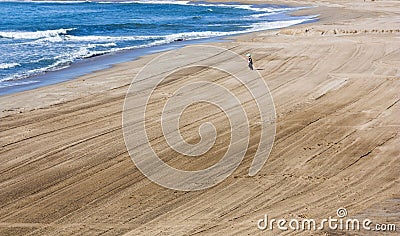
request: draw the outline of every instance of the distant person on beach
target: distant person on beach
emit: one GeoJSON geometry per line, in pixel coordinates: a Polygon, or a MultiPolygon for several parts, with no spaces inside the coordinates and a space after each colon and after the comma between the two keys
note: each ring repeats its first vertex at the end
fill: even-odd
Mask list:
{"type": "Polygon", "coordinates": [[[251,54],[247,54],[248,58],[248,66],[250,69],[251,70],[255,69],[253,67],[253,60],[251,56],[251,54]]]}

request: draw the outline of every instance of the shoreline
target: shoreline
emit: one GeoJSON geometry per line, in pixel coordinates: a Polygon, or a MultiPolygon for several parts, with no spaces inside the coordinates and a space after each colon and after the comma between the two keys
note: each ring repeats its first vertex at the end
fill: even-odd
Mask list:
{"type": "MultiPolygon", "coordinates": [[[[183,47],[187,45],[209,43],[224,41],[224,39],[252,33],[272,30],[276,29],[269,29],[267,30],[255,31],[251,32],[234,34],[225,36],[219,36],[207,38],[176,41],[160,45],[133,49],[121,50],[119,51],[106,53],[102,55],[96,55],[91,57],[78,60],[73,62],[65,68],[47,71],[45,71],[41,74],[31,76],[24,78],[25,82],[35,82],[8,87],[0,88],[0,97],[3,96],[31,90],[51,85],[54,85],[78,78],[100,70],[104,70],[118,64],[138,59],[143,56],[154,53],[172,50],[183,47]]],[[[303,9],[295,10],[287,15],[300,16],[312,16],[314,15],[298,14],[294,13],[303,9]]],[[[319,20],[317,18],[312,18],[312,22],[307,22],[294,25],[309,24],[319,20]]],[[[245,3],[225,1],[226,4],[245,4],[245,3]]],[[[256,6],[261,7],[268,4],[257,3],[256,6]]],[[[195,3],[201,3],[204,1],[189,1],[195,3]]],[[[110,1],[113,2],[133,2],[131,1],[110,1]]],[[[281,6],[290,6],[283,2],[281,6]]],[[[312,6],[303,6],[301,7],[312,8],[312,6]]],[[[47,2],[34,0],[33,2],[47,2]]],[[[70,3],[75,1],[66,1],[70,3]]],[[[100,1],[92,1],[95,2],[102,2],[100,1]]]]}
{"type": "MultiPolygon", "coordinates": [[[[299,11],[294,14],[321,13],[317,22],[235,36],[223,37],[231,41],[206,43],[229,49],[241,55],[251,52],[257,69],[268,86],[274,100],[277,120],[275,142],[267,162],[256,176],[248,177],[248,171],[260,138],[260,126],[254,106],[248,104],[249,120],[252,134],[244,160],[233,174],[221,183],[209,189],[193,192],[181,192],[164,188],[150,181],[137,169],[126,151],[122,130],[122,112],[125,96],[132,80],[142,67],[160,53],[151,54],[61,83],[0,97],[0,187],[0,235],[7,235],[77,235],[198,235],[250,235],[298,233],[307,236],[309,231],[259,231],[256,222],[266,214],[272,219],[314,219],[318,221],[336,216],[337,209],[346,207],[350,219],[370,219],[375,224],[396,224],[399,232],[400,164],[400,124],[398,118],[400,111],[400,66],[399,23],[400,3],[396,1],[355,2],[348,0],[298,0],[286,4],[314,4],[318,7],[299,11]]],[[[155,92],[154,104],[148,107],[146,115],[155,122],[149,122],[148,127],[152,145],[164,155],[168,163],[176,168],[205,169],[221,154],[229,143],[229,137],[222,136],[208,153],[198,159],[182,157],[166,147],[163,141],[163,134],[156,122],[163,104],[176,89],[196,80],[217,81],[232,87],[231,91],[240,92],[241,88],[225,77],[210,70],[184,69],[155,92]]],[[[219,112],[207,107],[190,111],[181,119],[187,126],[183,134],[196,144],[199,125],[210,119],[220,132],[230,129],[219,112]]],[[[327,229],[310,232],[316,235],[334,235],[344,233],[351,235],[375,235],[372,231],[340,231],[327,229]]],[[[201,60],[189,46],[172,51],[177,55],[192,55],[191,60],[201,60]]],[[[205,95],[216,96],[216,91],[209,90],[205,95]]],[[[232,68],[239,72],[248,69],[244,63],[244,68],[232,68]]],[[[270,3],[275,1],[243,1],[247,3],[259,2],[270,3]]]]}
{"type": "MultiPolygon", "coordinates": [[[[197,44],[210,43],[210,44],[227,41],[233,41],[242,36],[255,34],[265,32],[269,32],[278,31],[282,29],[296,27],[303,25],[311,25],[316,22],[321,21],[318,17],[315,22],[297,24],[279,29],[273,29],[226,36],[219,36],[211,38],[190,40],[151,47],[129,50],[125,50],[113,53],[97,56],[72,63],[69,67],[60,70],[47,72],[45,74],[31,77],[31,79],[37,79],[42,80],[54,75],[57,77],[52,81],[44,81],[42,86],[37,86],[37,84],[33,84],[27,89],[19,89],[17,86],[14,92],[0,92],[0,107],[2,107],[2,111],[0,111],[0,118],[12,114],[43,108],[78,98],[82,95],[75,96],[73,92],[70,88],[75,88],[83,86],[89,86],[90,90],[85,92],[86,95],[104,91],[106,88],[102,82],[100,86],[96,86],[96,81],[92,78],[97,72],[101,73],[111,69],[114,67],[123,66],[123,64],[139,60],[144,57],[148,57],[152,58],[166,51],[179,49],[188,45],[197,44]],[[36,102],[25,104],[24,99],[28,99],[30,91],[36,91],[43,94],[40,98],[44,98],[43,104],[36,102]],[[119,62],[107,62],[101,64],[99,69],[94,69],[97,67],[96,62],[101,60],[105,57],[107,61],[113,60],[119,62]],[[88,64],[90,65],[81,71],[75,72],[76,68],[80,69],[81,65],[85,66],[88,64]],[[126,55],[126,57],[132,59],[123,59],[116,58],[120,55],[126,55]],[[21,98],[16,100],[8,97],[17,96],[21,93],[21,98]],[[62,99],[54,95],[55,91],[60,92],[62,99]],[[19,102],[2,102],[2,98],[5,100],[15,100],[19,102]],[[86,78],[90,78],[91,83],[87,84],[86,78]],[[138,55],[134,55],[139,51],[145,52],[138,55]],[[65,75],[68,78],[59,78],[65,75]]],[[[313,6],[307,6],[311,8],[296,10],[290,13],[290,15],[303,16],[307,16],[318,15],[313,6]]],[[[275,5],[298,7],[301,5],[292,5],[280,3],[275,5]]],[[[221,1],[225,3],[230,3],[230,1],[221,1]]],[[[250,1],[249,4],[257,4],[250,1]]],[[[194,2],[203,2],[201,1],[191,1],[194,2]]],[[[259,3],[257,5],[264,5],[259,3]]]]}
{"type": "Polygon", "coordinates": [[[44,72],[44,74],[28,77],[28,81],[34,80],[39,82],[26,86],[28,85],[17,86],[12,89],[7,90],[8,87],[4,88],[0,88],[0,97],[26,91],[37,89],[48,86],[55,85],[70,81],[97,71],[108,69],[118,64],[135,60],[147,55],[177,49],[188,45],[211,42],[221,42],[225,40],[220,36],[211,38],[182,41],[178,41],[163,45],[118,51],[79,60],[71,63],[68,67],[53,71],[44,72]]]}

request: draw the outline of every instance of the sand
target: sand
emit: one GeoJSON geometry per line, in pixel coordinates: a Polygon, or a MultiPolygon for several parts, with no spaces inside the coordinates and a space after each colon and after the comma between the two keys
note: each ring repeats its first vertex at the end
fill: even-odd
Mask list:
{"type": "MultiPolygon", "coordinates": [[[[60,84],[0,97],[0,235],[273,235],[271,231],[259,231],[256,222],[266,214],[271,218],[320,219],[335,217],[337,208],[345,207],[350,218],[370,219],[375,223],[393,223],[400,227],[400,190],[399,180],[400,158],[399,138],[400,44],[400,1],[360,1],[338,0],[316,1],[298,0],[284,3],[296,5],[312,4],[318,7],[301,11],[295,14],[320,14],[320,22],[283,29],[255,33],[233,37],[232,41],[213,44],[243,55],[251,51],[258,70],[268,85],[275,103],[277,121],[275,142],[269,159],[257,175],[249,178],[248,171],[260,138],[260,128],[254,106],[248,104],[251,132],[250,144],[244,160],[236,171],[223,182],[206,190],[187,192],[167,189],[148,180],[135,166],[126,150],[122,130],[122,113],[124,99],[130,83],[140,69],[156,55],[149,55],[137,60],[121,64],[60,84]]],[[[230,136],[223,131],[229,130],[229,124],[219,109],[201,104],[192,108],[182,120],[187,123],[185,137],[194,143],[199,140],[197,129],[200,123],[206,119],[212,120],[221,134],[214,147],[198,160],[177,155],[165,145],[158,122],[149,123],[153,145],[168,163],[176,167],[199,170],[216,163],[225,150],[230,136]]],[[[157,118],[163,101],[169,98],[169,92],[189,81],[201,79],[229,83],[229,79],[218,73],[194,68],[185,70],[162,85],[146,115],[157,118]]],[[[303,231],[304,235],[341,235],[345,234],[372,235],[370,231],[350,232],[325,229],[313,232],[303,231]]],[[[194,61],[198,58],[192,48],[188,47],[176,50],[177,54],[191,54],[194,61]]],[[[297,234],[300,232],[273,230],[274,234],[297,234]]],[[[230,85],[239,92],[244,89],[234,84],[230,85]]],[[[211,89],[208,95],[216,96],[211,89]]],[[[261,1],[265,3],[277,3],[272,1],[261,1]]]]}

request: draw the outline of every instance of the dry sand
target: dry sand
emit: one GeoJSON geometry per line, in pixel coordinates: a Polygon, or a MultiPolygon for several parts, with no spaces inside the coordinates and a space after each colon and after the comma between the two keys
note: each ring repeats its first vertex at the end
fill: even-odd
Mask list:
{"type": "MultiPolygon", "coordinates": [[[[142,66],[156,55],[151,55],[84,76],[68,82],[11,95],[0,97],[0,235],[142,235],[273,235],[257,230],[257,221],[265,214],[272,218],[321,219],[336,215],[336,209],[345,206],[352,218],[370,218],[376,223],[393,223],[400,227],[400,198],[399,187],[400,151],[399,145],[400,89],[400,1],[352,1],[348,0],[310,1],[303,0],[284,3],[318,6],[295,14],[320,14],[320,22],[278,30],[261,32],[235,37],[233,42],[215,43],[243,55],[251,51],[256,65],[269,87],[275,102],[277,117],[277,133],[271,155],[259,173],[252,178],[247,175],[259,138],[259,125],[251,116],[251,143],[245,159],[233,175],[213,188],[194,192],[173,191],[154,184],[138,171],[126,151],[121,126],[121,114],[125,94],[131,81],[142,66]]],[[[226,148],[230,135],[221,135],[213,149],[199,160],[191,161],[176,155],[161,142],[162,136],[156,124],[152,124],[153,144],[170,164],[191,169],[201,169],[215,163],[226,148]]],[[[219,111],[211,107],[194,107],[183,120],[194,120],[187,128],[187,138],[194,142],[199,141],[196,133],[200,120],[207,117],[212,120],[221,132],[228,130],[229,125],[219,111]]],[[[169,97],[167,92],[181,86],[194,73],[193,80],[202,78],[215,81],[224,78],[217,73],[210,79],[210,71],[193,68],[162,85],[155,104],[147,112],[155,117],[161,109],[157,102],[169,97]]],[[[307,235],[341,235],[349,232],[323,230],[315,232],[302,232],[307,235]]],[[[176,53],[191,53],[187,47],[176,53]]],[[[373,232],[362,231],[357,234],[369,235],[373,232]]],[[[273,1],[257,1],[269,4],[273,1]]]]}

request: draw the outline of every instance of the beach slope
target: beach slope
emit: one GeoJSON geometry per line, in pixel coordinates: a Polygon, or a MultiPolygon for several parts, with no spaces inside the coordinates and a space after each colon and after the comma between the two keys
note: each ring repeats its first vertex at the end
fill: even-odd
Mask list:
{"type": "MultiPolygon", "coordinates": [[[[400,43],[400,3],[396,1],[302,1],[290,2],[301,5],[313,4],[317,7],[299,12],[295,14],[320,14],[320,22],[277,30],[235,36],[231,42],[214,43],[242,55],[251,52],[257,69],[270,88],[275,104],[277,120],[277,129],[274,146],[267,162],[256,176],[249,177],[248,172],[260,135],[258,122],[251,123],[251,140],[244,160],[237,170],[223,182],[209,189],[191,192],[174,191],[152,183],[134,165],[125,146],[122,129],[122,112],[125,95],[132,80],[141,68],[157,55],[151,55],[63,83],[15,94],[0,97],[0,235],[266,235],[257,228],[257,221],[267,214],[271,218],[319,220],[335,216],[338,208],[345,207],[350,218],[369,219],[376,223],[390,223],[400,225],[400,185],[399,181],[400,157],[399,141],[400,123],[400,43]]],[[[152,144],[172,166],[194,169],[202,169],[211,165],[224,152],[229,141],[229,135],[222,135],[206,157],[193,161],[181,158],[165,147],[159,127],[155,123],[148,128],[154,130],[152,144]]],[[[224,81],[224,74],[194,67],[182,71],[178,77],[170,79],[155,96],[161,101],[168,98],[169,92],[188,82],[182,78],[224,81]]],[[[213,121],[219,132],[230,128],[219,109],[210,107],[206,109],[193,109],[182,121],[195,119],[188,127],[188,137],[198,141],[197,128],[205,118],[213,121]]],[[[316,235],[342,235],[344,232],[326,229],[310,232],[316,235]]],[[[191,54],[193,61],[200,60],[190,48],[177,49],[176,54],[191,54]]],[[[145,115],[157,117],[162,107],[153,104],[145,115]]],[[[371,235],[369,231],[351,232],[345,234],[371,235]]],[[[275,228],[274,233],[279,234],[284,232],[275,228]]],[[[209,91],[209,96],[214,96],[216,91],[209,91]]],[[[237,70],[248,70],[245,65],[237,70]]]]}

